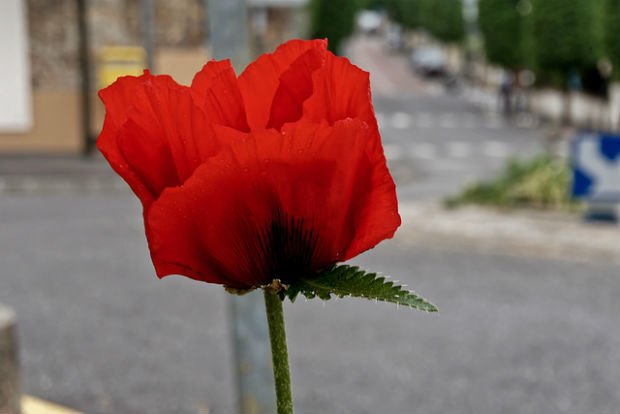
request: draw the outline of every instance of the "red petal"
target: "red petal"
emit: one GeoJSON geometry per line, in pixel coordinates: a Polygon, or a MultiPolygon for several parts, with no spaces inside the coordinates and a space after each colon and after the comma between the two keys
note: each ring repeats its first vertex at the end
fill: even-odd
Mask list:
{"type": "Polygon", "coordinates": [[[366,153],[372,165],[372,172],[369,197],[374,200],[372,207],[362,209],[356,229],[356,233],[346,251],[342,260],[347,260],[361,253],[386,238],[391,237],[401,222],[397,210],[397,203],[395,185],[387,167],[377,123],[373,109],[369,77],[369,73],[350,63],[348,59],[327,53],[324,65],[321,69],[313,73],[313,93],[303,104],[303,118],[317,122],[327,120],[330,124],[346,119],[357,119],[367,124],[369,129],[366,141],[366,153]]]}
{"type": "Polygon", "coordinates": [[[221,154],[206,161],[182,187],[167,189],[153,205],[146,216],[147,233],[149,236],[149,245],[158,276],[162,277],[167,275],[176,273],[207,282],[224,284],[233,287],[249,287],[262,282],[260,275],[247,271],[247,252],[242,245],[251,232],[253,221],[263,222],[267,219],[270,200],[268,193],[263,194],[259,200],[250,206],[248,202],[253,195],[248,193],[252,189],[242,167],[236,164],[233,168],[230,155],[225,156],[221,154]]]}
{"type": "Polygon", "coordinates": [[[108,87],[99,91],[99,95],[106,108],[106,114],[102,131],[97,142],[97,146],[115,171],[125,180],[140,199],[144,205],[150,204],[155,196],[130,165],[121,152],[118,142],[119,131],[123,124],[127,121],[129,112],[138,106],[143,105],[146,100],[145,94],[138,93],[139,86],[150,80],[163,87],[179,87],[172,78],[165,76],[154,77],[147,72],[141,76],[137,77],[131,76],[122,77],[108,87]]]}
{"type": "Polygon", "coordinates": [[[326,120],[331,123],[348,118],[358,118],[373,126],[375,120],[370,91],[369,74],[351,63],[347,58],[335,56],[331,53],[327,53],[324,66],[314,74],[313,94],[304,104],[304,114],[306,119],[317,121],[326,120]]]}
{"type": "Polygon", "coordinates": [[[384,155],[369,150],[369,144],[378,137],[367,124],[357,120],[348,119],[336,122],[330,129],[324,126],[315,133],[303,122],[286,125],[282,133],[290,136],[289,141],[295,141],[299,160],[292,162],[302,162],[303,157],[309,157],[336,161],[336,167],[331,183],[324,183],[326,191],[318,196],[314,205],[310,207],[302,196],[297,202],[287,203],[293,211],[302,211],[308,207],[324,226],[320,226],[321,239],[330,245],[328,252],[332,262],[347,260],[371,248],[384,239],[391,238],[401,222],[398,210],[395,185],[387,167],[384,155]],[[299,148],[305,146],[310,149],[310,153],[299,153],[299,148]]]}
{"type": "Polygon", "coordinates": [[[167,187],[179,185],[189,177],[202,160],[216,153],[219,149],[219,144],[216,140],[212,125],[206,121],[205,115],[193,102],[189,88],[180,86],[167,76],[152,76],[147,73],[139,77],[127,77],[121,78],[111,86],[101,91],[100,95],[106,106],[106,119],[103,130],[97,144],[112,166],[128,183],[141,200],[145,208],[167,187]]]}
{"type": "Polygon", "coordinates": [[[281,45],[272,54],[263,54],[255,61],[249,65],[239,77],[239,84],[245,105],[249,127],[254,130],[265,128],[269,121],[273,100],[279,85],[280,77],[296,59],[309,50],[325,51],[327,47],[327,40],[291,40],[281,45]]]}
{"type": "Polygon", "coordinates": [[[295,60],[286,71],[284,71],[280,77],[280,82],[273,99],[268,127],[273,128],[280,129],[284,123],[297,121],[302,117],[304,101],[311,96],[313,91],[312,74],[323,65],[325,57],[325,51],[317,49],[310,49],[295,60]]]}
{"type": "Polygon", "coordinates": [[[267,283],[273,278],[281,276],[267,271],[275,259],[266,255],[264,234],[280,216],[304,227],[302,234],[316,235],[317,243],[311,254],[310,271],[316,271],[372,247],[381,240],[392,236],[400,221],[397,211],[395,189],[385,165],[373,165],[367,153],[368,128],[358,121],[348,120],[331,127],[326,125],[294,124],[285,125],[282,135],[267,131],[254,135],[205,162],[183,186],[166,190],[150,209],[146,219],[151,251],[159,276],[177,273],[208,282],[222,283],[234,287],[249,287],[267,283]]]}
{"type": "Polygon", "coordinates": [[[349,59],[335,56],[331,53],[327,53],[324,66],[313,74],[313,95],[305,101],[303,111],[304,115],[303,119],[319,122],[325,120],[331,123],[348,118],[359,119],[367,123],[372,132],[372,137],[369,141],[369,147],[372,152],[382,155],[382,151],[378,127],[373,108],[369,78],[369,73],[350,63],[349,59]]]}
{"type": "Polygon", "coordinates": [[[226,126],[246,132],[249,130],[247,122],[243,100],[236,75],[229,59],[220,61],[210,60],[194,78],[191,87],[193,95],[200,107],[202,107],[209,118],[213,123],[226,126]]]}
{"type": "Polygon", "coordinates": [[[148,190],[151,199],[143,206],[147,207],[166,187],[180,185],[174,162],[170,153],[169,147],[161,133],[154,134],[141,128],[135,121],[129,119],[120,129],[116,137],[116,143],[122,157],[127,160],[127,164],[133,173],[139,178],[142,185],[148,190]]]}

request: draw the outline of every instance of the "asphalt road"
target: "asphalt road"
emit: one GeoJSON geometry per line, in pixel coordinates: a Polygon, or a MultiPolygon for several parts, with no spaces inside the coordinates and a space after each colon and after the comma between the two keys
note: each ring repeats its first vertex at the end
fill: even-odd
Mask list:
{"type": "Polygon", "coordinates": [[[466,185],[495,176],[512,157],[526,159],[543,151],[544,133],[526,122],[509,122],[494,112],[483,111],[471,102],[465,89],[458,93],[447,92],[439,80],[425,81],[415,76],[410,69],[405,55],[389,51],[379,37],[358,37],[350,43],[349,56],[352,62],[370,72],[375,108],[383,139],[385,152],[392,172],[397,182],[400,199],[404,201],[436,199],[456,193],[466,185]]]}
{"type": "MultiPolygon", "coordinates": [[[[606,263],[588,264],[444,250],[440,245],[410,250],[392,240],[357,260],[365,267],[391,274],[440,305],[440,314],[426,314],[385,304],[346,299],[324,303],[317,300],[286,305],[294,388],[298,413],[393,413],[464,414],[617,413],[620,403],[619,267],[606,263]]],[[[95,194],[87,195],[17,195],[0,197],[0,301],[18,310],[25,392],[92,413],[197,413],[208,407],[210,413],[233,414],[233,383],[226,297],[222,288],[177,277],[157,280],[148,259],[137,202],[124,194],[95,194]]]]}
{"type": "MultiPolygon", "coordinates": [[[[617,414],[620,410],[620,301],[620,267],[609,262],[583,263],[458,250],[436,245],[412,248],[393,239],[355,261],[367,268],[393,275],[439,305],[440,314],[426,314],[385,304],[346,299],[324,303],[316,300],[285,305],[297,413],[423,414],[617,414]]],[[[175,276],[158,281],[150,264],[137,201],[125,191],[0,192],[0,301],[17,309],[19,321],[25,392],[90,413],[115,414],[234,413],[231,343],[226,293],[219,287],[175,276]]],[[[383,71],[374,77],[375,101],[390,166],[397,180],[401,201],[433,199],[452,193],[467,181],[495,174],[509,156],[534,154],[541,146],[541,132],[507,125],[499,118],[479,112],[461,96],[450,96],[411,77],[399,57],[386,58],[380,48],[367,43],[361,66],[380,63],[383,71]]]]}

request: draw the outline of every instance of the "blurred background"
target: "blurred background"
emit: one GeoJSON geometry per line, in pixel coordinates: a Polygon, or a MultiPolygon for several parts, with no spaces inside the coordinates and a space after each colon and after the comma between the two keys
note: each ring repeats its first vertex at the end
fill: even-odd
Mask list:
{"type": "Polygon", "coordinates": [[[95,92],[123,74],[140,74],[146,67],[187,84],[208,59],[232,56],[238,74],[249,61],[290,38],[328,37],[331,49],[370,73],[373,99],[390,170],[396,180],[403,225],[396,236],[353,262],[395,277],[438,305],[441,313],[432,315],[353,299],[285,304],[296,406],[299,413],[489,413],[618,413],[620,402],[620,235],[618,221],[620,178],[620,0],[174,0],[0,0],[0,412],[49,413],[271,413],[269,375],[257,361],[266,360],[259,305],[240,310],[219,286],[199,284],[183,277],[157,280],[150,262],[137,201],[93,147],[105,114],[95,92]],[[241,326],[253,332],[245,340],[241,326]]]}

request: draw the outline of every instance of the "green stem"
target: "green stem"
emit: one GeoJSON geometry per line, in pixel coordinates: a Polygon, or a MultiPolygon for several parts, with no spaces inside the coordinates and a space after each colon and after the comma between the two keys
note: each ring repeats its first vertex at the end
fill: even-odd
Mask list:
{"type": "Polygon", "coordinates": [[[282,302],[277,293],[268,288],[264,290],[267,318],[271,343],[273,366],[277,403],[277,414],[293,414],[294,410],[293,405],[288,357],[283,310],[282,302]]]}

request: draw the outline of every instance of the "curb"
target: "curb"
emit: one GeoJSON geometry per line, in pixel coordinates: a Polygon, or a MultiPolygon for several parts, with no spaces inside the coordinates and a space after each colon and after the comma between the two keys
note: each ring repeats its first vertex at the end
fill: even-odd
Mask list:
{"type": "Polygon", "coordinates": [[[0,413],[15,414],[19,413],[20,380],[19,371],[17,342],[16,325],[17,325],[16,316],[13,310],[7,307],[0,305],[0,413]]]}
{"type": "Polygon", "coordinates": [[[400,209],[403,220],[403,227],[396,235],[396,239],[408,245],[461,249],[465,248],[492,253],[545,257],[587,262],[600,261],[620,264],[620,226],[612,224],[599,224],[583,222],[580,217],[564,213],[515,210],[516,211],[503,211],[487,208],[467,206],[452,210],[445,209],[438,203],[402,203],[400,209]]]}
{"type": "Polygon", "coordinates": [[[22,397],[21,404],[22,410],[22,414],[82,414],[82,413],[47,401],[30,396],[27,395],[22,397]]]}
{"type": "Polygon", "coordinates": [[[21,193],[85,193],[108,192],[124,192],[128,191],[128,187],[120,178],[112,177],[89,177],[85,178],[65,177],[18,176],[7,178],[0,177],[0,194],[21,193]]]}

